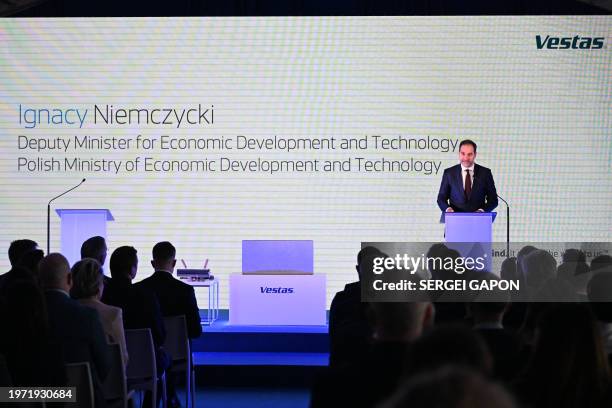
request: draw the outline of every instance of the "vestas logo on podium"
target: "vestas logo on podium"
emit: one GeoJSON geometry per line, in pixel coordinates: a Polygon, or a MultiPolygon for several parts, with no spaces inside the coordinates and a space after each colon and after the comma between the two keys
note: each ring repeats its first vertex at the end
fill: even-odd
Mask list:
{"type": "Polygon", "coordinates": [[[264,286],[260,287],[260,292],[263,294],[290,294],[294,293],[294,288],[282,287],[273,287],[275,288],[269,287],[262,287],[264,286]]]}
{"type": "Polygon", "coordinates": [[[602,49],[604,46],[605,37],[589,37],[576,35],[572,37],[558,37],[547,35],[546,36],[536,35],[535,39],[537,49],[557,49],[561,50],[566,49],[579,49],[588,50],[602,49]]]}

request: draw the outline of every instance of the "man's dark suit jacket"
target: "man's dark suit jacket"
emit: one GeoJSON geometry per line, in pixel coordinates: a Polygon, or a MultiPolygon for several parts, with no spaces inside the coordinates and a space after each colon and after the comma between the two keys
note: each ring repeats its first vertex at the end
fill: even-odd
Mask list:
{"type": "Polygon", "coordinates": [[[174,278],[169,272],[161,271],[156,271],[153,275],[136,284],[155,293],[159,301],[162,315],[166,317],[182,315],[185,315],[188,334],[189,338],[196,338],[200,336],[202,332],[199,311],[193,287],[174,278]]]}
{"type": "Polygon", "coordinates": [[[52,334],[60,343],[66,363],[89,362],[91,368],[94,385],[96,402],[97,406],[105,406],[101,385],[107,375],[110,368],[110,354],[103,328],[96,310],[81,305],[66,294],[59,291],[50,290],[45,292],[50,329],[52,334]]]}
{"type": "Polygon", "coordinates": [[[329,318],[330,360],[330,366],[340,365],[350,361],[357,356],[361,358],[364,350],[370,345],[368,343],[372,335],[372,331],[368,323],[365,310],[367,304],[361,302],[361,283],[357,281],[345,285],[344,289],[336,294],[331,302],[329,318]]]}
{"type": "Polygon", "coordinates": [[[113,278],[108,286],[104,290],[102,300],[103,303],[121,308],[123,312],[123,321],[125,329],[132,329],[149,328],[151,332],[156,349],[162,347],[165,341],[166,335],[165,328],[158,300],[154,293],[136,285],[132,285],[130,281],[113,278]]]}
{"type": "Polygon", "coordinates": [[[489,212],[496,208],[498,204],[497,194],[492,174],[488,168],[475,164],[474,169],[472,188],[470,197],[466,198],[464,190],[461,165],[458,164],[449,168],[445,169],[439,191],[437,201],[439,207],[443,214],[450,205],[456,212],[474,212],[480,209],[489,212]]]}

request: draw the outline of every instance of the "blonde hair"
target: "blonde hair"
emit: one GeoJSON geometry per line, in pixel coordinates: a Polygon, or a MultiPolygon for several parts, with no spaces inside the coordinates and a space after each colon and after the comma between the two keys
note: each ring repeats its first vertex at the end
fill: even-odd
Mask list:
{"type": "Polygon", "coordinates": [[[88,298],[97,295],[103,282],[103,273],[99,262],[92,258],[86,258],[75,263],[71,270],[72,272],[73,285],[70,292],[71,296],[75,299],[79,299],[88,298]]]}

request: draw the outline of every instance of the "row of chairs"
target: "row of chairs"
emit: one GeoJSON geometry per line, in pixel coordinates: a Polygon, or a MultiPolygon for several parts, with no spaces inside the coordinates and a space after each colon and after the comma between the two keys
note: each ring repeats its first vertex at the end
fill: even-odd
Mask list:
{"type": "MultiPolygon", "coordinates": [[[[128,408],[129,401],[134,397],[135,391],[150,391],[152,395],[152,408],[156,408],[157,394],[157,384],[158,380],[162,382],[162,403],[165,408],[167,403],[165,375],[158,379],[154,344],[150,329],[133,329],[125,331],[126,341],[129,357],[127,370],[124,366],[119,345],[114,343],[110,345],[112,359],[111,368],[102,386],[108,408],[128,408]]],[[[190,344],[187,334],[185,316],[166,317],[165,324],[167,335],[164,347],[172,357],[172,363],[170,371],[174,373],[184,373],[186,379],[185,406],[195,408],[195,370],[193,365],[190,344]]],[[[71,404],[72,408],[89,408],[94,406],[94,399],[93,382],[89,362],[66,364],[66,370],[68,385],[77,388],[77,403],[71,404]]],[[[0,380],[2,384],[11,384],[10,377],[4,357],[0,355],[0,380]]],[[[44,402],[38,406],[45,407],[44,402]]]]}

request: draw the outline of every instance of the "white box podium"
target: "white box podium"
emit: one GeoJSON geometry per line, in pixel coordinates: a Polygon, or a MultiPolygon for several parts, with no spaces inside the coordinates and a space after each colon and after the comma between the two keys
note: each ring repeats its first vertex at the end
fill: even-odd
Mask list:
{"type": "Polygon", "coordinates": [[[326,325],[326,275],[247,275],[235,273],[230,276],[230,324],[235,325],[326,325]]]}
{"type": "Polygon", "coordinates": [[[68,260],[71,266],[76,262],[81,259],[80,250],[82,243],[89,238],[96,236],[103,236],[106,240],[107,224],[108,221],[115,221],[109,209],[56,209],[56,212],[60,218],[61,222],[61,252],[68,260]]]}

